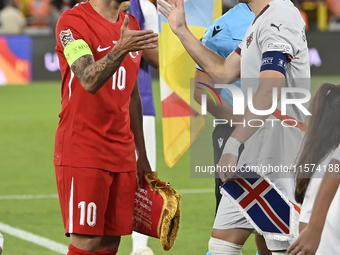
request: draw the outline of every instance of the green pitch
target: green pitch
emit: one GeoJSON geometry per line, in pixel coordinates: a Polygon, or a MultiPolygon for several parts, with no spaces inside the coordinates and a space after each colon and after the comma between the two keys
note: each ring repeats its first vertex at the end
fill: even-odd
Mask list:
{"type": "MultiPolygon", "coordinates": [[[[10,86],[0,87],[0,233],[2,224],[6,224],[18,230],[24,230],[41,237],[47,238],[61,244],[68,245],[69,240],[65,237],[58,199],[54,196],[57,192],[54,175],[53,158],[54,135],[58,122],[58,114],[60,110],[60,82],[36,82],[29,86],[10,86]],[[45,195],[41,198],[33,197],[17,197],[24,195],[45,195]]],[[[157,169],[163,181],[170,181],[173,187],[183,192],[182,205],[182,219],[180,232],[175,245],[171,251],[163,252],[157,239],[149,238],[149,245],[154,251],[156,255],[163,254],[178,254],[193,255],[204,254],[208,251],[207,244],[209,239],[214,217],[215,203],[213,190],[214,186],[213,179],[196,179],[190,178],[189,167],[189,152],[185,154],[173,168],[168,168],[164,162],[162,137],[159,83],[154,81],[154,93],[156,101],[157,161],[157,169]],[[194,195],[187,190],[206,189],[194,195]]],[[[5,240],[4,255],[51,255],[60,254],[34,243],[18,238],[16,232],[11,231],[12,235],[3,232],[5,240]]],[[[340,83],[340,77],[315,77],[313,81],[313,91],[324,82],[340,83]]],[[[129,255],[131,250],[131,236],[122,239],[119,255],[129,255]]],[[[245,245],[243,255],[255,255],[256,251],[253,237],[245,245]]],[[[206,154],[212,158],[212,151],[211,146],[205,146],[206,154]]]]}

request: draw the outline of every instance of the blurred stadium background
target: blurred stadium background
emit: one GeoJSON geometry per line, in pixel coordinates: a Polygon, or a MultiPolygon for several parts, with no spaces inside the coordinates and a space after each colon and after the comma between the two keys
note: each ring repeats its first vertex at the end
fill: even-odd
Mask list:
{"type": "MultiPolygon", "coordinates": [[[[50,255],[62,253],[49,250],[55,246],[39,238],[44,237],[66,246],[68,245],[68,238],[63,235],[63,226],[56,189],[53,162],[54,133],[57,126],[60,107],[60,81],[45,81],[43,82],[34,82],[28,86],[6,86],[0,87],[0,230],[5,238],[4,255],[18,255],[43,254],[50,255]],[[20,229],[27,232],[21,234],[20,229]],[[29,237],[30,241],[22,240],[29,237]],[[36,235],[31,237],[29,233],[36,235]]],[[[207,242],[209,238],[214,216],[215,201],[213,189],[214,185],[212,179],[196,179],[190,178],[189,163],[190,165],[189,152],[186,152],[173,168],[169,168],[164,162],[161,122],[161,113],[158,81],[154,79],[154,91],[156,104],[157,167],[162,180],[172,182],[172,186],[182,192],[182,220],[180,232],[175,245],[171,251],[167,252],[162,251],[158,240],[151,238],[149,244],[156,254],[205,254],[207,250],[207,242]]],[[[313,91],[324,82],[340,83],[340,77],[334,76],[319,76],[313,78],[313,91]]],[[[123,237],[121,247],[118,254],[125,255],[130,253],[131,245],[131,237],[123,237]]],[[[254,242],[251,238],[245,246],[243,255],[254,255],[256,251],[254,242]]],[[[211,145],[203,144],[206,154],[212,159],[211,145]]],[[[208,131],[202,136],[210,136],[208,131]]],[[[200,138],[195,142],[200,144],[200,138]]]]}

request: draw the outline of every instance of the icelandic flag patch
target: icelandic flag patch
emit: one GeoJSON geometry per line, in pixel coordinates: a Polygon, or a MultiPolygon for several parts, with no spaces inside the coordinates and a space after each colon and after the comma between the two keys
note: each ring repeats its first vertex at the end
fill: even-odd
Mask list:
{"type": "Polygon", "coordinates": [[[247,173],[243,178],[242,175],[246,166],[245,164],[238,172],[239,178],[234,181],[224,183],[221,187],[221,194],[228,197],[231,201],[247,219],[258,233],[270,239],[282,241],[290,240],[297,237],[299,232],[298,228],[300,208],[289,200],[269,179],[255,172],[247,173]]]}

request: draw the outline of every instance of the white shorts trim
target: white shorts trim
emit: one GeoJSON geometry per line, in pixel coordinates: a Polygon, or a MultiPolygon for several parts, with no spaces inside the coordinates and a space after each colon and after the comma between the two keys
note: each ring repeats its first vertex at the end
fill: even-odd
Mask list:
{"type": "Polygon", "coordinates": [[[73,196],[74,192],[73,189],[74,181],[72,176],[71,192],[70,193],[69,210],[69,231],[67,232],[72,233],[73,233],[73,196]]]}
{"type": "Polygon", "coordinates": [[[151,167],[152,171],[156,171],[156,140],[155,121],[155,117],[153,116],[143,116],[143,128],[145,144],[147,156],[151,167]]]}

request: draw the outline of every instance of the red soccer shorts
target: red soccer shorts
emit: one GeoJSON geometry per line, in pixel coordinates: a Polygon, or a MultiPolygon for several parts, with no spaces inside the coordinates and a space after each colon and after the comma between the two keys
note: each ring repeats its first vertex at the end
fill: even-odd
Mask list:
{"type": "Polygon", "coordinates": [[[132,233],[132,227],[134,204],[135,192],[137,188],[137,177],[136,172],[115,173],[91,168],[81,168],[66,166],[56,166],[55,170],[60,203],[65,230],[67,237],[71,233],[102,236],[107,235],[119,236],[124,235],[128,235],[132,233]]]}

